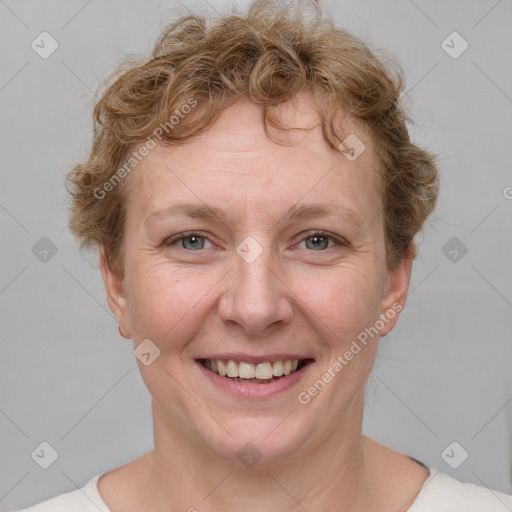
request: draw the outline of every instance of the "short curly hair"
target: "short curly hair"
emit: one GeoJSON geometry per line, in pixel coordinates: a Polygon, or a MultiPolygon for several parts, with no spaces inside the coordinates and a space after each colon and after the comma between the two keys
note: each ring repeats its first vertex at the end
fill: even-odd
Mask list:
{"type": "Polygon", "coordinates": [[[255,0],[244,15],[234,12],[209,18],[189,13],[165,28],[147,61],[130,61],[121,66],[105,84],[105,88],[94,108],[94,139],[88,160],[75,166],[67,175],[72,196],[70,230],[81,242],[81,247],[95,246],[104,250],[111,269],[122,274],[126,180],[121,180],[129,171],[125,162],[133,156],[133,149],[142,143],[150,144],[157,134],[160,144],[179,144],[209,128],[230,105],[244,96],[262,108],[265,131],[269,137],[267,123],[276,124],[271,114],[272,107],[290,100],[300,91],[312,92],[321,121],[324,138],[332,148],[338,149],[341,140],[336,131],[335,115],[343,112],[364,123],[374,143],[378,157],[381,182],[387,268],[392,271],[407,254],[415,255],[414,238],[435,206],[438,194],[436,156],[411,142],[406,124],[411,121],[400,101],[405,82],[402,69],[393,59],[380,56],[366,44],[322,15],[316,3],[315,10],[280,5],[276,2],[255,0]],[[201,115],[183,115],[194,101],[201,115]],[[171,121],[179,115],[179,122],[171,121]]]}

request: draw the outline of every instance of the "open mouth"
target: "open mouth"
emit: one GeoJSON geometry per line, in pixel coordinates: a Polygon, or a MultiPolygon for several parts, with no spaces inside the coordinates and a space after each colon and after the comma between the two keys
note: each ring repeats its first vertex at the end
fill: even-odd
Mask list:
{"type": "Polygon", "coordinates": [[[314,359],[307,359],[279,361],[268,361],[255,364],[241,361],[205,359],[199,359],[199,362],[207,369],[220,376],[225,377],[237,382],[265,384],[270,383],[299,371],[309,364],[313,363],[314,359]]]}

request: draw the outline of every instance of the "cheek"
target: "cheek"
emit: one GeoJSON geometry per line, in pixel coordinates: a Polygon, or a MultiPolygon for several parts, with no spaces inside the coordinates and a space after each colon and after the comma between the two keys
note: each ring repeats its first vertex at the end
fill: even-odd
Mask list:
{"type": "Polygon", "coordinates": [[[150,262],[141,262],[130,268],[130,282],[128,299],[132,328],[135,340],[147,338],[152,340],[162,348],[173,340],[186,338],[187,331],[191,330],[191,325],[200,325],[200,318],[208,297],[208,292],[212,290],[216,282],[211,273],[201,277],[194,273],[185,272],[181,269],[170,268],[168,263],[150,262]]]}
{"type": "Polygon", "coordinates": [[[318,273],[311,279],[302,279],[295,295],[302,304],[303,313],[314,321],[320,334],[325,341],[329,340],[329,344],[342,346],[348,343],[364,329],[375,322],[379,315],[381,295],[381,286],[376,274],[367,270],[345,266],[345,267],[323,273],[318,273]]]}

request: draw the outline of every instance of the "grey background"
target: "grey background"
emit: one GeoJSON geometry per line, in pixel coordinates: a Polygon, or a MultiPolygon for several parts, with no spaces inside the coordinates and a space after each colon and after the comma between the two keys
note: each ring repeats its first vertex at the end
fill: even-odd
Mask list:
{"type": "MultiPolygon", "coordinates": [[[[66,228],[68,198],[63,183],[66,171],[87,153],[91,137],[91,111],[97,86],[128,53],[147,54],[164,24],[185,11],[172,1],[24,1],[0,0],[0,25],[2,61],[0,82],[1,132],[0,218],[1,234],[0,303],[1,309],[0,408],[0,506],[4,509],[20,508],[84,485],[90,477],[118,466],[153,448],[150,397],[139,376],[130,341],[121,339],[106,302],[94,253],[81,253],[66,228]],[[48,59],[42,59],[29,45],[43,31],[48,31],[60,46],[48,59]],[[60,455],[45,471],[30,456],[41,441],[48,441],[60,455]],[[58,251],[43,262],[31,251],[42,237],[47,237],[58,251]]],[[[436,1],[320,1],[326,13],[331,13],[337,23],[376,45],[395,54],[406,72],[411,113],[417,124],[412,130],[415,141],[440,153],[441,193],[438,209],[423,233],[407,306],[395,331],[381,342],[380,355],[369,384],[364,429],[369,436],[458,478],[511,493],[512,379],[512,313],[512,199],[511,147],[512,73],[510,69],[512,4],[510,0],[436,1]],[[452,469],[441,456],[446,447],[456,440],[470,455],[458,469],[452,469]],[[469,43],[469,48],[455,60],[440,45],[455,30],[469,43]],[[444,244],[456,236],[455,247],[444,244]],[[462,258],[461,243],[468,249],[462,258]]],[[[204,12],[213,10],[206,1],[185,3],[204,12]]],[[[457,460],[461,452],[458,447],[450,455],[457,460]]],[[[215,9],[227,3],[210,1],[215,9]]]]}

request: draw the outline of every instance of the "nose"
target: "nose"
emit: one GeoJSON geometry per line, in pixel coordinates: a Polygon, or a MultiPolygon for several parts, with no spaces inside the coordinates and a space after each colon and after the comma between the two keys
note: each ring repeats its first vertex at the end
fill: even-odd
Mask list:
{"type": "Polygon", "coordinates": [[[237,326],[248,334],[256,336],[264,336],[272,330],[289,323],[293,315],[293,294],[290,283],[286,283],[283,274],[280,270],[280,264],[272,254],[270,248],[265,248],[255,261],[249,262],[245,260],[236,253],[233,257],[233,270],[229,272],[225,286],[219,305],[219,315],[223,322],[233,327],[237,326]]]}

